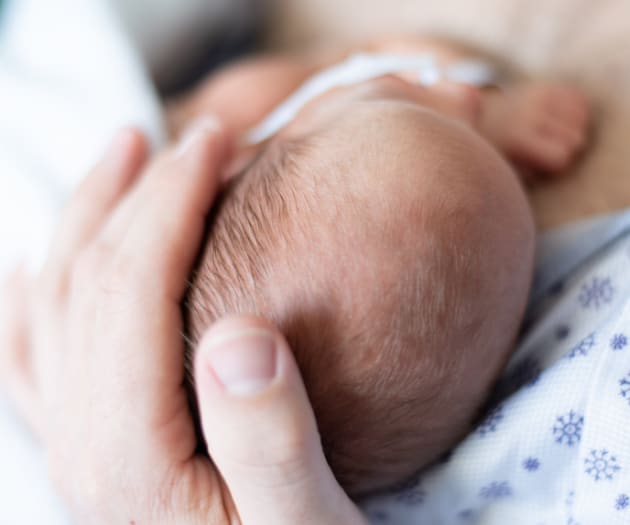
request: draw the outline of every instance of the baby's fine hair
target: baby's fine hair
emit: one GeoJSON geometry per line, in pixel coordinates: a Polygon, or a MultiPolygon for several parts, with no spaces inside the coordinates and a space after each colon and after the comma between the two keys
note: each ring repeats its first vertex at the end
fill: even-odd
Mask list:
{"type": "Polygon", "coordinates": [[[371,211],[369,198],[345,182],[361,175],[345,164],[323,165],[314,162],[319,145],[316,138],[272,144],[226,189],[208,222],[207,243],[194,273],[185,307],[192,349],[208,326],[218,318],[233,314],[257,314],[276,324],[285,335],[299,365],[316,417],[324,450],[337,479],[351,495],[360,495],[397,483],[445,452],[468,430],[506,356],[517,323],[499,336],[488,319],[493,310],[484,303],[489,284],[478,276],[484,262],[478,230],[469,226],[478,209],[445,210],[442,216],[411,217],[427,212],[420,208],[393,210],[385,217],[371,211]],[[408,228],[395,214],[409,214],[408,228]],[[422,230],[412,231],[418,223],[427,224],[422,230]],[[474,352],[482,362],[473,361],[474,352]]]}

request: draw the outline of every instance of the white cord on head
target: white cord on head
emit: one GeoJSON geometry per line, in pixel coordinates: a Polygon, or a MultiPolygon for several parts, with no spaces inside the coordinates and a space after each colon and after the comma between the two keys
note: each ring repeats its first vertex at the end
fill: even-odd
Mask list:
{"type": "Polygon", "coordinates": [[[352,85],[390,74],[405,72],[415,72],[420,84],[430,86],[444,79],[450,81],[482,86],[494,83],[498,76],[496,71],[491,65],[477,61],[465,61],[441,68],[430,54],[418,55],[370,54],[362,53],[353,56],[343,62],[321,72],[306,81],[303,85],[246,135],[245,140],[247,144],[254,145],[266,141],[290,123],[304,106],[316,98],[335,88],[352,85]]]}

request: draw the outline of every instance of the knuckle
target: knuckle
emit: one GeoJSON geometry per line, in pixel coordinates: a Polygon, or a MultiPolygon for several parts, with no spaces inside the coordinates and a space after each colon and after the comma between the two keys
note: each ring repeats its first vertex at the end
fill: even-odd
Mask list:
{"type": "Polygon", "coordinates": [[[222,450],[220,455],[239,470],[248,470],[264,479],[289,480],[302,476],[305,466],[308,462],[305,458],[311,457],[313,443],[303,432],[293,429],[284,429],[271,440],[272,445],[262,448],[255,446],[226,450],[222,450]]]}
{"type": "Polygon", "coordinates": [[[260,484],[274,487],[299,485],[311,476],[311,465],[304,458],[304,454],[300,454],[295,451],[284,451],[272,459],[270,459],[266,462],[262,462],[257,465],[241,464],[241,468],[249,470],[253,480],[260,484]]]}
{"type": "Polygon", "coordinates": [[[312,441],[302,432],[295,431],[289,432],[280,441],[278,449],[277,464],[283,469],[289,469],[294,472],[298,467],[304,463],[304,458],[309,456],[313,445],[312,441]]]}

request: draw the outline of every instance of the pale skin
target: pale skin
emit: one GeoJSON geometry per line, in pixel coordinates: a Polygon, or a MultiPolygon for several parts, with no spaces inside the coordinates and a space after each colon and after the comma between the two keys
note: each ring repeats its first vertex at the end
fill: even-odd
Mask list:
{"type": "MultiPolygon", "coordinates": [[[[559,82],[533,81],[516,81],[501,88],[478,89],[472,86],[444,82],[428,89],[414,85],[417,91],[423,91],[420,103],[441,113],[464,120],[489,141],[510,160],[528,182],[543,176],[562,176],[586,147],[591,119],[591,109],[586,96],[577,88],[559,82]]],[[[172,131],[175,137],[187,123],[201,114],[210,113],[219,115],[233,136],[238,137],[255,125],[313,74],[359,51],[394,53],[432,53],[443,65],[475,56],[471,53],[447,42],[426,38],[387,38],[352,49],[317,52],[307,56],[271,55],[247,59],[213,75],[191,93],[169,104],[168,113],[172,131]]],[[[230,175],[243,167],[257,150],[249,148],[238,151],[230,175]]],[[[311,107],[325,104],[321,99],[312,102],[311,107]]]]}
{"type": "MultiPolygon", "coordinates": [[[[339,488],[325,463],[312,414],[291,355],[281,336],[262,320],[248,318],[227,321],[211,329],[199,350],[196,371],[205,439],[222,478],[208,461],[194,456],[194,433],[183,390],[181,319],[178,305],[201,238],[203,219],[211,205],[221,174],[230,175],[239,170],[257,151],[236,148],[229,159],[228,148],[207,125],[186,137],[187,153],[183,156],[170,149],[146,167],[143,140],[133,132],[104,158],[69,205],[47,267],[35,285],[24,273],[17,273],[9,284],[4,337],[5,380],[19,409],[43,439],[49,453],[53,475],[74,514],[90,523],[321,523],[363,523],[359,513],[339,488]],[[269,387],[242,397],[232,395],[212,362],[226,353],[225,345],[216,345],[216,340],[255,350],[264,347],[258,335],[275,342],[277,375],[269,387]],[[256,442],[243,438],[254,430],[256,442]],[[113,466],[111,457],[122,459],[113,466]]],[[[517,165],[549,174],[562,173],[584,146],[589,120],[588,105],[580,93],[566,86],[542,83],[516,85],[502,92],[443,83],[428,90],[412,84],[399,75],[332,92],[311,103],[282,134],[286,136],[306,134],[356,104],[377,100],[430,109],[471,126],[517,165]]],[[[251,127],[315,71],[342,58],[345,52],[315,57],[264,57],[240,64],[216,75],[193,95],[171,106],[170,115],[175,137],[199,115],[218,114],[232,140],[251,127]]],[[[427,44],[413,41],[414,51],[425,49],[427,44]]],[[[243,350],[242,363],[254,363],[243,350]]],[[[228,362],[227,368],[236,370],[238,363],[228,362]]],[[[378,44],[392,50],[394,43],[378,44]]]]}
{"type": "Polygon", "coordinates": [[[123,131],[75,194],[65,210],[49,259],[37,279],[17,270],[0,293],[0,368],[4,387],[45,448],[52,478],[77,523],[140,525],[149,524],[276,525],[302,523],[363,525],[363,518],[338,485],[324,459],[313,414],[291,352],[281,335],[264,320],[249,317],[224,320],[211,327],[198,349],[195,368],[204,433],[214,462],[195,454],[196,438],[184,388],[181,300],[202,236],[204,222],[220,184],[220,172],[227,155],[226,138],[213,122],[204,121],[187,134],[179,148],[168,149],[147,164],[145,141],[137,131],[123,131]]]}

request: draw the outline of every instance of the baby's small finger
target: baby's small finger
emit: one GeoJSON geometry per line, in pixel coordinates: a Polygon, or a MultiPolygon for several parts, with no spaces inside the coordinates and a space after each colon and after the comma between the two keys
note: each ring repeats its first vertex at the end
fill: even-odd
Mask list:
{"type": "Polygon", "coordinates": [[[573,152],[577,152],[581,150],[586,143],[586,131],[584,128],[575,126],[565,121],[560,121],[550,115],[540,126],[541,134],[547,137],[551,140],[555,140],[564,144],[573,152]]]}
{"type": "Polygon", "coordinates": [[[586,127],[589,121],[591,112],[589,102],[586,96],[576,89],[563,86],[558,86],[550,94],[547,106],[548,114],[553,116],[577,128],[586,127]]]}
{"type": "Polygon", "coordinates": [[[552,138],[543,130],[539,128],[536,132],[527,131],[522,133],[518,141],[519,146],[512,154],[518,159],[522,159],[529,165],[538,170],[548,173],[559,173],[566,169],[569,165],[571,160],[571,156],[564,144],[552,138]]]}
{"type": "Polygon", "coordinates": [[[132,184],[141,168],[146,156],[146,142],[141,133],[133,129],[125,129],[118,133],[97,165],[79,187],[64,211],[51,250],[49,265],[58,269],[66,268],[69,261],[73,260],[82,247],[93,237],[117,203],[132,184]]]}

